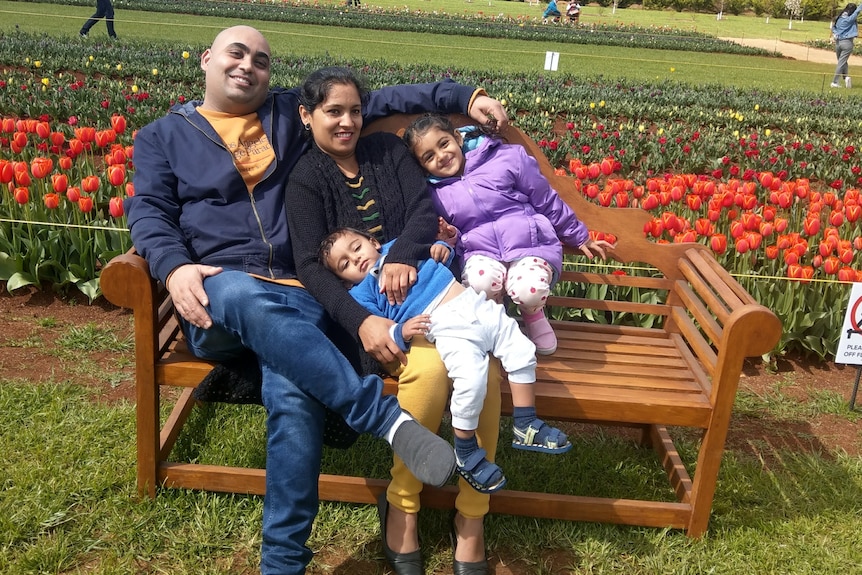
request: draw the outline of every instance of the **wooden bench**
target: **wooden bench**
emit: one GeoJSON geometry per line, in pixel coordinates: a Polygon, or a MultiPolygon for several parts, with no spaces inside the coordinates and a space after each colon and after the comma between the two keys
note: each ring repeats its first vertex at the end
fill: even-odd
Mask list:
{"type": "MultiPolygon", "coordinates": [[[[780,322],[771,311],[756,303],[701,244],[656,244],[645,238],[643,229],[650,216],[640,209],[602,208],[583,199],[571,177],[557,175],[537,145],[516,128],[508,128],[504,134],[510,142],[521,144],[539,161],[543,172],[591,230],[603,231],[619,238],[613,257],[620,262],[649,265],[655,272],[649,277],[567,269],[560,280],[583,286],[633,287],[659,294],[658,304],[552,296],[549,305],[607,313],[620,312],[658,316],[657,327],[647,328],[572,321],[554,321],[560,344],[555,355],[540,357],[536,388],[538,413],[546,419],[638,427],[642,444],[653,447],[669,479],[677,501],[654,501],[504,490],[491,496],[491,512],[561,519],[684,529],[692,538],[701,535],[707,527],[737,386],[744,360],[771,351],[780,336],[780,322]],[[701,431],[696,460],[686,467],[667,429],[679,426],[701,431]]],[[[265,493],[264,470],[171,461],[170,454],[187,418],[196,405],[192,392],[211,369],[211,364],[194,358],[186,350],[167,292],[150,276],[145,260],[131,252],[114,258],[101,273],[101,286],[106,299],[134,312],[137,403],[137,481],[139,492],[154,497],[159,486],[258,494],[265,493]],[[174,409],[163,422],[159,414],[165,387],[181,388],[174,409]]],[[[321,499],[373,504],[387,480],[321,474],[319,482],[321,499]]],[[[455,486],[423,490],[423,505],[445,509],[454,506],[455,486]]],[[[408,124],[410,116],[394,116],[370,125],[366,131],[386,130],[396,132],[408,124]]],[[[503,411],[511,413],[511,397],[504,385],[503,411]]],[[[386,392],[395,392],[396,381],[388,380],[386,392]]],[[[614,470],[608,469],[607,482],[614,482],[614,470]]]]}

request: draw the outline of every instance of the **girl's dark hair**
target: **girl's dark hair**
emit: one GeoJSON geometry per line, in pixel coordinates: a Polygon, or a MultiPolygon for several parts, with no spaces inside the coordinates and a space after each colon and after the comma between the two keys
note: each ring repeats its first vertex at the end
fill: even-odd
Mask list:
{"type": "Polygon", "coordinates": [[[368,97],[368,92],[363,83],[348,67],[325,67],[312,72],[305,80],[300,89],[299,103],[310,112],[325,101],[334,85],[354,85],[358,91],[363,107],[368,97]]]}
{"type": "Polygon", "coordinates": [[[848,3],[844,9],[842,13],[845,14],[849,15],[853,13],[857,9],[857,5],[854,3],[848,3]]]}
{"type": "MultiPolygon", "coordinates": [[[[456,129],[447,116],[439,113],[426,113],[415,119],[406,129],[402,137],[408,148],[412,150],[419,139],[432,129],[437,128],[445,132],[456,136],[456,129]]],[[[467,140],[480,136],[485,136],[499,138],[499,134],[495,130],[496,124],[493,120],[492,123],[481,126],[476,126],[471,130],[463,134],[464,139],[467,140]]]]}

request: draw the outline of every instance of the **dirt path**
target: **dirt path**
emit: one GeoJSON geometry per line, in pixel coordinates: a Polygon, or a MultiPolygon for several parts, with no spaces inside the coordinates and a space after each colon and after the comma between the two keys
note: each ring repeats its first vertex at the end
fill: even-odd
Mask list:
{"type": "MultiPolygon", "coordinates": [[[[787,42],[775,39],[724,38],[722,39],[751,47],[761,48],[772,52],[776,52],[793,59],[797,60],[836,65],[837,59],[834,51],[814,48],[805,45],[787,42]]],[[[862,67],[862,56],[851,55],[849,62],[850,67],[862,67]]]]}

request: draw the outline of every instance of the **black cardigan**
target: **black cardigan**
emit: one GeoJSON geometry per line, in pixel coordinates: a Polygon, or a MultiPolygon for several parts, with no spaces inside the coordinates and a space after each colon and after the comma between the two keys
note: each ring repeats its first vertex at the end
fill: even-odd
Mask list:
{"type": "MultiPolygon", "coordinates": [[[[324,307],[331,317],[354,337],[358,339],[358,328],[370,313],[353,299],[339,279],[319,262],[317,256],[320,243],[330,232],[340,227],[365,228],[353,200],[348,194],[344,176],[332,159],[314,145],[298,162],[291,173],[286,192],[286,207],[298,278],[306,288],[324,307]]],[[[437,216],[427,190],[427,183],[423,171],[400,138],[391,133],[376,133],[360,139],[356,153],[364,183],[370,187],[379,208],[385,242],[398,237],[386,260],[415,266],[418,260],[428,258],[431,246],[437,234],[437,216]]]]}

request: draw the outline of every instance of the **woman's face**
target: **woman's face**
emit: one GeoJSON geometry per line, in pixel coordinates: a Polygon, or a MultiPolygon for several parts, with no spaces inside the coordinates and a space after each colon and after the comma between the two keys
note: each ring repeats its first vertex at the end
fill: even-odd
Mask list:
{"type": "Polygon", "coordinates": [[[303,123],[309,125],[315,142],[322,151],[333,158],[341,158],[350,157],[354,155],[359,136],[363,123],[360,95],[355,85],[351,84],[333,84],[326,99],[311,111],[300,105],[300,115],[303,123]]]}

